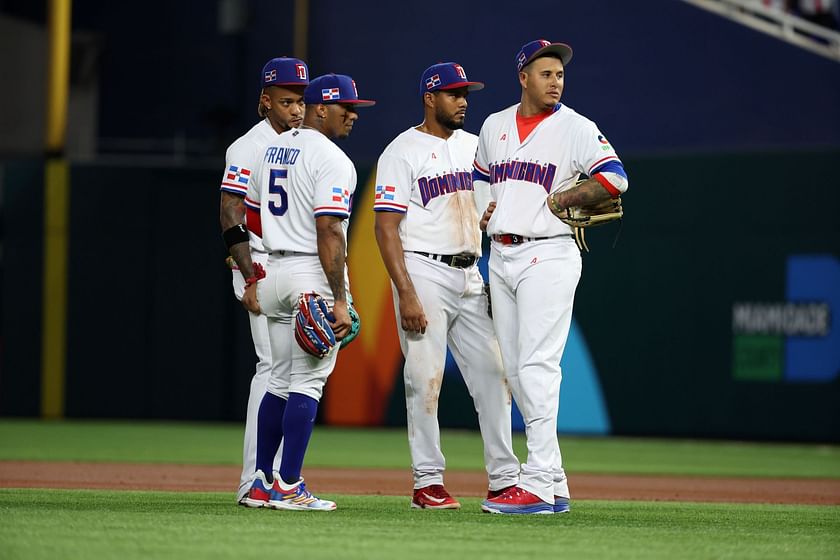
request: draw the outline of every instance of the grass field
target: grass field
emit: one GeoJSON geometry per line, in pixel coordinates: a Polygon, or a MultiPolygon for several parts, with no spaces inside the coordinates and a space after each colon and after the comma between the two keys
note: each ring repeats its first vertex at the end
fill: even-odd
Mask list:
{"type": "MultiPolygon", "coordinates": [[[[340,510],[328,514],[250,510],[231,505],[230,493],[123,492],[82,490],[0,489],[0,558],[121,558],[250,558],[275,556],[285,558],[553,558],[840,558],[840,507],[652,502],[575,501],[570,515],[509,517],[479,514],[478,499],[462,499],[463,510],[454,512],[413,511],[406,507],[406,497],[323,495],[340,502],[340,510]]],[[[241,444],[241,425],[107,422],[40,422],[0,419],[0,460],[56,460],[223,464],[238,464],[241,444]]],[[[836,446],[782,445],[638,439],[561,438],[568,469],[581,472],[840,478],[840,449],[836,446]]],[[[307,462],[309,466],[408,468],[408,453],[403,430],[342,430],[317,427],[307,462]]],[[[482,470],[480,439],[472,432],[448,432],[442,435],[449,468],[482,470]]],[[[524,441],[517,438],[517,451],[523,457],[524,441]]]]}

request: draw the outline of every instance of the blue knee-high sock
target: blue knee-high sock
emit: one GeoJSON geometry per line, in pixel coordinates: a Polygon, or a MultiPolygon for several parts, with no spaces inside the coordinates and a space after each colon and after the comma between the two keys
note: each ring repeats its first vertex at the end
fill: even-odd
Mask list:
{"type": "Polygon", "coordinates": [[[288,484],[293,484],[299,480],[305,454],[313,429],[319,401],[305,395],[296,393],[290,393],[283,420],[283,428],[285,436],[280,468],[281,479],[288,484]]]}
{"type": "Polygon", "coordinates": [[[257,442],[256,468],[265,474],[267,481],[271,482],[274,459],[284,436],[283,418],[287,405],[287,400],[270,393],[266,392],[261,402],[258,413],[257,442]]]}

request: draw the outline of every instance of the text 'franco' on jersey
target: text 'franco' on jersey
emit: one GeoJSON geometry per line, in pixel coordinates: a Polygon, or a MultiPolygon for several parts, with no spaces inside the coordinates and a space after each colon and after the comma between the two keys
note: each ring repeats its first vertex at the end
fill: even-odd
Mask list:
{"type": "Polygon", "coordinates": [[[268,251],[293,251],[317,255],[317,237],[315,218],[328,215],[344,219],[345,236],[357,179],[355,167],[345,153],[329,139],[319,132],[311,129],[293,129],[280,135],[263,147],[259,166],[254,172],[245,202],[248,213],[248,229],[261,229],[263,242],[268,251]]]}
{"type": "Polygon", "coordinates": [[[399,135],[388,145],[380,157],[377,166],[374,211],[398,212],[406,215],[398,227],[404,251],[418,251],[436,254],[457,254],[466,253],[479,255],[481,251],[481,233],[478,227],[479,218],[474,197],[472,165],[478,138],[474,135],[462,130],[455,130],[447,140],[410,128],[399,135]]]}

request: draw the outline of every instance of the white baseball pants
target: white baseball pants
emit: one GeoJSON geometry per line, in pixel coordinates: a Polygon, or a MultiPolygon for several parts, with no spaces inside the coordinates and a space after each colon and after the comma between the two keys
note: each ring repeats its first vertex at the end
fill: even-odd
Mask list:
{"type": "Polygon", "coordinates": [[[487,299],[483,293],[483,281],[477,267],[459,269],[408,251],[405,255],[406,266],[424,310],[428,324],[425,334],[407,333],[400,325],[398,295],[392,284],[401,348],[405,359],[404,376],[406,399],[408,433],[415,487],[420,488],[433,484],[443,484],[445,461],[440,445],[440,433],[437,414],[438,400],[444,373],[447,343],[461,372],[475,407],[484,444],[484,457],[490,489],[495,490],[517,484],[520,466],[512,448],[510,393],[504,376],[499,349],[491,321],[487,313],[487,299]]]}
{"type": "Polygon", "coordinates": [[[557,422],[561,373],[560,363],[571,323],[574,294],[581,274],[581,259],[579,250],[570,237],[557,237],[552,239],[528,242],[517,245],[503,245],[494,241],[491,246],[490,277],[493,318],[511,391],[525,421],[528,453],[527,461],[522,466],[519,486],[538,496],[545,502],[554,503],[554,496],[570,497],[557,436],[557,422]]]}
{"type": "Polygon", "coordinates": [[[267,277],[257,283],[257,296],[262,312],[268,319],[268,330],[272,360],[272,366],[266,390],[274,395],[287,399],[290,392],[299,393],[320,401],[325,383],[335,366],[339,348],[338,343],[326,357],[319,359],[303,351],[295,340],[293,322],[300,293],[317,291],[332,307],[334,298],[317,255],[295,253],[287,256],[270,255],[266,266],[267,277]]]}

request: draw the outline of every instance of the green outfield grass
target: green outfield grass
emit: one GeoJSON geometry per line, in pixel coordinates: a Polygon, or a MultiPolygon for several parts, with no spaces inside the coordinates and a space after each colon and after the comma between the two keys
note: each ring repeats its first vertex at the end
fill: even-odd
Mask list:
{"type": "MultiPolygon", "coordinates": [[[[574,501],[571,515],[510,517],[480,514],[478,499],[462,499],[462,511],[438,512],[410,510],[405,497],[323,495],[339,503],[339,511],[329,513],[252,510],[232,505],[229,493],[182,493],[24,489],[0,489],[0,559],[111,558],[126,560],[153,558],[263,558],[396,559],[491,558],[696,559],[715,558],[759,559],[840,558],[840,507],[656,502],[574,501]]],[[[51,460],[221,464],[239,465],[242,426],[228,424],[80,421],[48,422],[0,419],[0,460],[51,460]]],[[[840,478],[840,446],[614,438],[561,438],[567,468],[572,472],[840,478]]],[[[318,425],[306,460],[309,466],[408,468],[410,463],[404,430],[329,429],[318,425]]],[[[448,431],[442,437],[449,468],[483,470],[481,442],[477,433],[448,431]]],[[[519,435],[514,444],[524,459],[524,439],[519,435]]]]}
{"type": "Polygon", "coordinates": [[[0,557],[33,559],[118,558],[124,560],[155,558],[301,558],[391,560],[395,559],[476,558],[688,559],[725,558],[751,559],[836,558],[840,545],[840,508],[825,507],[577,501],[570,515],[508,517],[480,513],[478,499],[464,499],[462,511],[420,511],[407,509],[404,497],[323,496],[337,500],[340,509],[329,513],[282,512],[234,507],[226,494],[140,492],[0,490],[0,557]]]}
{"type": "MultiPolygon", "coordinates": [[[[0,459],[102,461],[208,464],[240,464],[242,426],[237,424],[79,421],[50,422],[0,419],[0,459]]],[[[840,446],[627,438],[560,437],[566,468],[573,472],[607,473],[840,478],[840,446]]],[[[408,468],[410,461],[404,429],[338,429],[317,425],[307,457],[307,465],[323,467],[355,467],[408,468]]],[[[475,431],[445,431],[441,438],[449,469],[483,470],[481,439],[475,431]]],[[[515,448],[521,460],[525,457],[524,435],[515,436],[515,448]]]]}

